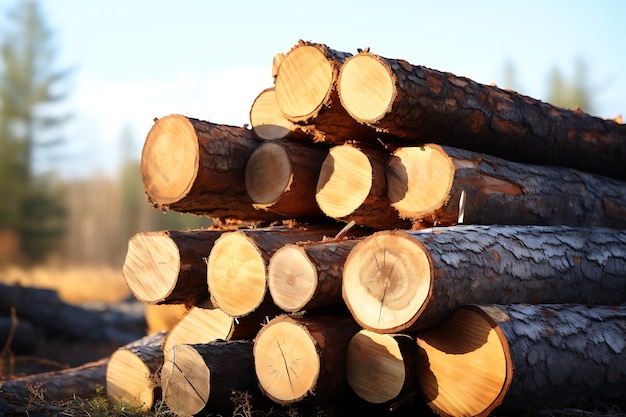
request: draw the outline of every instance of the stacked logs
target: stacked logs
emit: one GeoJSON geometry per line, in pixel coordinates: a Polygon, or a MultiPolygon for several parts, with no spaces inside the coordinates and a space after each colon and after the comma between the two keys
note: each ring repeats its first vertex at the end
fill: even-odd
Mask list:
{"type": "Polygon", "coordinates": [[[149,342],[123,348],[111,357],[107,369],[107,392],[111,398],[150,408],[159,394],[174,412],[184,416],[233,409],[233,393],[247,393],[256,401],[282,405],[301,403],[365,405],[391,411],[420,401],[441,415],[488,415],[493,412],[518,414],[537,408],[626,402],[626,174],[626,125],[557,107],[492,86],[363,51],[354,55],[302,40],[288,52],[274,57],[274,86],[261,92],[250,108],[251,130],[175,115],[159,118],[148,133],[142,154],[141,171],[147,197],[155,208],[214,217],[215,227],[203,230],[141,232],[130,239],[123,273],[135,297],[148,305],[185,304],[189,310],[173,328],[149,342]]]}

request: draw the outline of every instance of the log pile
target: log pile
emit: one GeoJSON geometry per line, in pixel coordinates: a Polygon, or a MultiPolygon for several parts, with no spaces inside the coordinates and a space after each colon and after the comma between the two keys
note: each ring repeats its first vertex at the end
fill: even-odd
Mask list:
{"type": "Polygon", "coordinates": [[[159,395],[176,414],[191,415],[227,410],[235,392],[250,392],[255,401],[284,406],[312,404],[372,408],[384,413],[421,404],[444,416],[519,413],[546,407],[573,407],[626,402],[626,125],[557,107],[492,86],[363,51],[354,55],[302,40],[289,51],[274,58],[274,85],[261,92],[250,108],[251,129],[216,124],[179,115],[158,118],[146,137],[140,166],[148,200],[157,208],[214,217],[214,227],[204,230],[142,232],[131,238],[123,272],[132,293],[145,304],[184,304],[190,309],[157,346],[141,344],[114,355],[107,365],[108,396],[150,409],[159,395]]]}

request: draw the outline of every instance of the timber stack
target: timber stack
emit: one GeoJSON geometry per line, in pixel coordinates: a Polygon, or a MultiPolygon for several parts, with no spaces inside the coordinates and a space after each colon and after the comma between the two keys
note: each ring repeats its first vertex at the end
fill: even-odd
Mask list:
{"type": "Polygon", "coordinates": [[[346,406],[348,410],[372,409],[382,413],[422,406],[440,415],[518,415],[542,408],[589,407],[626,402],[626,125],[554,106],[510,91],[361,50],[354,55],[302,40],[286,53],[274,56],[273,85],[261,92],[250,108],[251,128],[223,125],[175,114],[156,119],[145,140],[140,168],[148,200],[156,208],[213,217],[211,229],[140,232],[130,239],[123,274],[134,296],[148,305],[184,304],[187,311],[177,324],[154,340],[127,346],[111,357],[107,367],[107,394],[112,398],[150,409],[159,397],[178,415],[233,411],[233,393],[269,406],[346,406]]]}

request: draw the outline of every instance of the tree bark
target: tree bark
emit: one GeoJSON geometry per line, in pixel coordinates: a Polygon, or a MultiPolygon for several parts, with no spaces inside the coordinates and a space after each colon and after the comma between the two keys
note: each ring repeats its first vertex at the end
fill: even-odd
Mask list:
{"type": "Polygon", "coordinates": [[[626,184],[620,181],[567,168],[536,165],[512,162],[489,155],[435,144],[426,144],[419,147],[401,147],[394,151],[387,164],[388,198],[401,217],[411,219],[415,229],[436,226],[450,226],[458,223],[484,224],[551,225],[592,226],[626,228],[626,184]]]}
{"type": "Polygon", "coordinates": [[[356,122],[342,107],[336,88],[337,79],[341,65],[351,54],[334,50],[322,44],[300,41],[285,56],[279,66],[275,83],[276,102],[281,111],[286,118],[297,125],[317,142],[325,142],[333,144],[339,144],[351,139],[375,138],[375,132],[356,122]]]}
{"type": "Polygon", "coordinates": [[[453,226],[420,231],[382,231],[365,238],[352,249],[344,265],[343,282],[343,298],[358,323],[366,329],[381,333],[398,333],[421,329],[438,324],[460,305],[475,303],[560,303],[619,304],[626,302],[626,280],[623,274],[626,269],[626,234],[620,230],[601,228],[573,228],[565,226],[453,226]]]}
{"type": "Polygon", "coordinates": [[[173,346],[173,351],[164,365],[161,377],[164,401],[172,411],[179,415],[198,415],[210,412],[222,412],[235,408],[230,398],[238,392],[251,392],[253,398],[260,397],[254,375],[253,343],[249,341],[215,341],[207,344],[181,344],[173,346]]]}
{"type": "Polygon", "coordinates": [[[115,403],[121,402],[146,411],[152,409],[156,401],[161,400],[161,392],[160,373],[164,360],[164,356],[161,347],[166,332],[159,332],[117,349],[110,357],[106,369],[106,392],[110,400],[115,403]]]}
{"type": "Polygon", "coordinates": [[[359,397],[373,404],[386,404],[393,405],[406,399],[416,396],[419,391],[417,365],[418,349],[413,337],[402,334],[380,334],[365,330],[361,330],[352,337],[347,352],[347,380],[351,387],[359,397]]]}
{"type": "Polygon", "coordinates": [[[626,327],[626,306],[544,305],[470,305],[461,307],[440,326],[420,332],[416,340],[420,350],[418,366],[419,382],[426,400],[437,414],[450,416],[467,415],[479,416],[531,414],[541,409],[587,406],[592,409],[616,402],[623,403],[626,399],[626,343],[623,338],[626,327]]]}
{"type": "Polygon", "coordinates": [[[363,52],[344,60],[337,86],[342,105],[357,121],[367,124],[380,131],[395,135],[409,142],[420,144],[432,142],[489,154],[515,161],[546,165],[558,165],[620,179],[626,179],[626,125],[594,117],[579,111],[567,110],[497,87],[483,85],[469,79],[411,64],[399,59],[389,59],[367,52],[363,52]]]}
{"type": "Polygon", "coordinates": [[[301,317],[286,315],[281,315],[269,321],[259,332],[254,342],[254,362],[257,379],[262,392],[277,404],[286,405],[302,401],[310,394],[314,395],[313,401],[319,403],[339,397],[348,387],[346,379],[346,354],[349,341],[359,328],[351,317],[301,317]]]}
{"type": "Polygon", "coordinates": [[[214,305],[233,317],[242,317],[254,312],[261,315],[276,315],[282,311],[274,304],[267,290],[267,267],[269,260],[276,250],[289,243],[312,241],[321,241],[324,237],[333,236],[339,231],[340,227],[317,225],[309,227],[285,228],[271,228],[242,230],[225,233],[216,241],[208,257],[207,266],[207,282],[212,301],[214,305]]]}
{"type": "Polygon", "coordinates": [[[129,239],[127,254],[123,266],[123,273],[125,280],[134,296],[141,302],[149,304],[185,304],[190,306],[207,299],[209,295],[206,283],[206,258],[209,254],[215,241],[224,231],[203,229],[182,231],[171,230],[163,231],[139,232],[129,239]]]}
{"type": "Polygon", "coordinates": [[[327,148],[315,147],[295,142],[277,140],[261,144],[252,154],[246,167],[245,180],[247,193],[254,203],[256,209],[269,211],[288,218],[304,221],[320,221],[324,216],[317,204],[315,197],[316,186],[322,164],[327,154],[327,148]]]}
{"type": "Polygon", "coordinates": [[[268,289],[275,304],[286,312],[295,312],[316,310],[343,305],[341,285],[343,266],[350,251],[357,243],[357,238],[344,240],[313,243],[287,244],[276,251],[271,257],[269,262],[267,279],[268,289]]]}
{"type": "Polygon", "coordinates": [[[387,196],[387,184],[385,174],[385,165],[389,155],[385,150],[362,143],[345,143],[331,148],[321,167],[316,192],[316,200],[321,210],[329,217],[346,222],[353,221],[357,224],[378,230],[410,227],[411,222],[400,218],[387,196]]]}
{"type": "Polygon", "coordinates": [[[297,125],[288,120],[280,110],[276,101],[275,87],[271,87],[263,90],[255,99],[251,107],[249,115],[252,131],[261,139],[267,141],[287,139],[297,142],[302,141],[312,141],[312,138],[297,125]]]}
{"type": "Polygon", "coordinates": [[[141,172],[145,190],[149,200],[157,208],[220,218],[256,221],[271,221],[281,218],[272,213],[256,210],[245,189],[245,169],[248,159],[260,142],[251,131],[244,128],[217,124],[186,117],[181,115],[169,115],[157,120],[147,135],[142,152],[141,161],[141,172]]]}

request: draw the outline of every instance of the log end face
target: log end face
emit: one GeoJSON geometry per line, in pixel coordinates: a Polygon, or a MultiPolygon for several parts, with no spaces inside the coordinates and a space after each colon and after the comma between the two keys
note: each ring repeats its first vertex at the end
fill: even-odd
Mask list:
{"type": "Polygon", "coordinates": [[[177,202],[184,198],[190,191],[196,178],[199,166],[199,148],[197,136],[194,127],[187,117],[180,115],[170,115],[157,120],[150,130],[145,141],[141,158],[141,173],[146,193],[151,201],[160,206],[166,206],[177,202]],[[176,154],[176,158],[171,157],[176,154]]]}
{"type": "Polygon", "coordinates": [[[287,245],[277,250],[271,258],[268,269],[268,288],[274,302],[279,307],[285,311],[290,312],[296,312],[301,311],[312,298],[317,287],[317,272],[314,266],[307,256],[305,251],[300,247],[296,245],[287,245]]]}
{"type": "Polygon", "coordinates": [[[155,398],[154,394],[155,382],[148,366],[135,354],[130,350],[121,347],[112,354],[107,365],[106,374],[106,392],[109,399],[116,403],[121,402],[147,411],[151,409],[154,404],[155,398]]]}
{"type": "Polygon", "coordinates": [[[161,373],[163,400],[173,412],[179,415],[194,415],[202,411],[208,403],[210,394],[210,373],[201,355],[190,345],[179,344],[173,347],[172,352],[164,363],[161,373]]]}
{"type": "Polygon", "coordinates": [[[271,140],[286,138],[292,131],[296,130],[295,126],[289,120],[285,118],[277,104],[276,100],[275,89],[272,87],[261,92],[253,102],[250,113],[250,120],[253,132],[260,138],[264,140],[271,140]]]}
{"type": "Polygon", "coordinates": [[[293,177],[291,164],[289,156],[286,151],[279,143],[267,142],[259,146],[253,153],[249,159],[246,167],[245,176],[246,191],[255,204],[271,204],[276,202],[281,196],[288,189],[293,177]]]}

